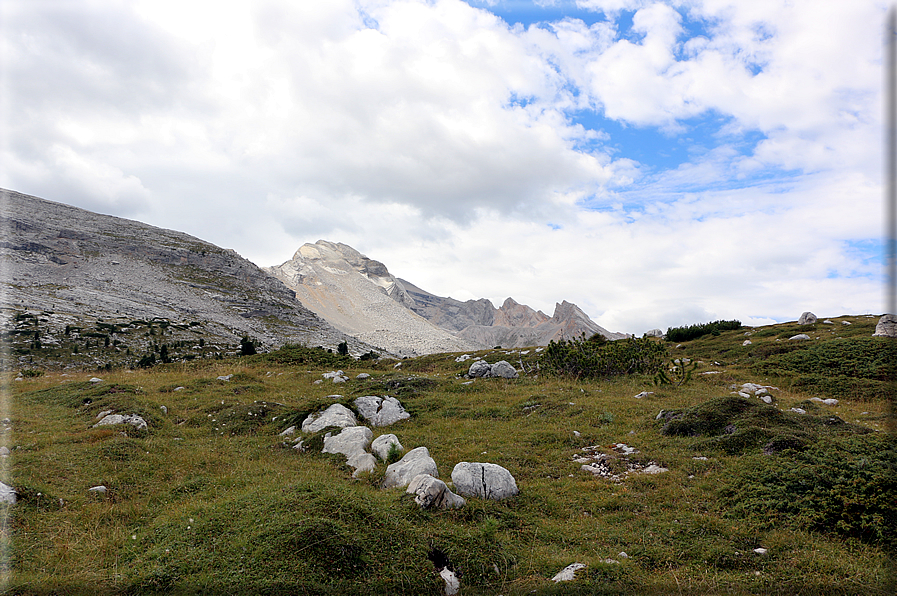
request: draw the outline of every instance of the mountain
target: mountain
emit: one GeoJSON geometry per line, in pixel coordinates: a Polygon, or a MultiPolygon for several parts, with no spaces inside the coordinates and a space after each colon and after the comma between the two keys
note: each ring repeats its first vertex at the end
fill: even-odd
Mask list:
{"type": "Polygon", "coordinates": [[[166,352],[202,343],[192,357],[205,355],[213,348],[220,352],[233,352],[244,335],[267,347],[293,342],[334,348],[345,340],[355,353],[364,353],[373,347],[345,335],[296,301],[295,294],[276,279],[234,252],[177,231],[162,229],[130,220],[99,214],[12,191],[0,189],[0,264],[2,275],[4,329],[8,337],[33,336],[32,344],[44,346],[42,354],[20,347],[18,358],[49,357],[46,348],[67,345],[87,364],[102,364],[117,354],[125,361],[127,353],[135,358],[166,343],[166,352]],[[92,350],[102,340],[107,353],[92,350]]]}
{"type": "Polygon", "coordinates": [[[552,317],[508,298],[497,310],[488,299],[462,301],[434,295],[405,280],[394,277],[383,263],[371,259],[345,244],[320,240],[314,244],[306,244],[299,248],[290,261],[266,269],[294,291],[302,304],[347,334],[404,355],[413,355],[441,351],[457,351],[489,348],[499,345],[507,348],[546,345],[551,341],[601,334],[610,339],[619,339],[626,335],[610,332],[594,323],[581,309],[566,301],[558,304],[552,317]]]}
{"type": "Polygon", "coordinates": [[[481,347],[438,327],[414,311],[415,300],[382,263],[368,258],[347,245],[320,240],[314,244],[305,244],[297,250],[292,259],[267,270],[295,292],[297,299],[306,307],[345,333],[404,357],[429,353],[473,350],[481,347]]]}

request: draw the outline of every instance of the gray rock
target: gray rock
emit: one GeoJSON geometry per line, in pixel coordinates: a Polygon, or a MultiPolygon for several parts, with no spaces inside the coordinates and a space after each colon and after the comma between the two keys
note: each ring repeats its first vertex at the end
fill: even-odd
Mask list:
{"type": "Polygon", "coordinates": [[[95,486],[88,489],[88,492],[91,492],[101,494],[105,494],[107,491],[107,487],[103,485],[97,485],[99,486],[95,486]]]}
{"type": "Polygon", "coordinates": [[[8,457],[10,454],[10,450],[5,446],[0,446],[0,457],[8,457]]]}
{"type": "Polygon", "coordinates": [[[231,377],[232,379],[233,374],[231,374],[227,375],[219,376],[218,375],[217,380],[226,381],[224,382],[230,381],[231,377]]]}
{"type": "Polygon", "coordinates": [[[743,344],[741,345],[746,346],[752,345],[752,341],[750,340],[744,340],[743,344]]]}
{"type": "Polygon", "coordinates": [[[562,570],[551,579],[555,582],[572,581],[575,579],[575,575],[577,571],[584,569],[587,565],[583,563],[573,563],[562,570]]]}
{"type": "Polygon", "coordinates": [[[808,340],[811,338],[806,334],[799,334],[789,338],[789,340],[799,340],[797,341],[804,340],[808,340]]]}
{"type": "Polygon", "coordinates": [[[491,370],[492,366],[484,361],[480,360],[472,363],[470,367],[468,372],[468,376],[472,378],[488,377],[491,370]]]}
{"type": "Polygon", "coordinates": [[[890,314],[886,314],[881,317],[876,325],[875,332],[873,333],[873,337],[882,337],[897,338],[897,316],[890,314]]]}
{"type": "Polygon", "coordinates": [[[360,380],[364,380],[370,378],[371,376],[370,374],[366,373],[359,373],[356,378],[356,379],[360,380]]]}
{"type": "Polygon", "coordinates": [[[492,365],[488,376],[509,379],[518,378],[518,373],[511,364],[503,360],[492,365]]]}
{"type": "Polygon", "coordinates": [[[428,508],[432,506],[437,508],[450,509],[460,508],[466,504],[466,500],[450,491],[443,481],[428,474],[420,474],[412,479],[407,488],[406,493],[415,495],[415,502],[422,508],[428,508]]]}
{"type": "Polygon", "coordinates": [[[296,426],[290,426],[279,434],[279,436],[284,437],[290,436],[296,433],[296,426]]]}
{"type": "Polygon", "coordinates": [[[396,445],[399,452],[405,451],[395,434],[385,434],[376,438],[371,445],[372,452],[380,458],[385,461],[387,458],[392,445],[396,445]]]}
{"type": "Polygon", "coordinates": [[[330,426],[342,428],[349,427],[357,425],[357,421],[353,412],[341,404],[333,404],[323,412],[309,415],[302,424],[301,428],[302,432],[309,433],[315,433],[330,426]]]}
{"type": "Polygon", "coordinates": [[[817,321],[816,315],[809,311],[803,313],[798,320],[798,324],[801,325],[815,324],[817,321]]]}
{"type": "Polygon", "coordinates": [[[457,492],[464,496],[484,498],[498,500],[514,496],[519,493],[515,480],[509,471],[501,466],[492,463],[460,462],[453,469],[451,476],[454,487],[457,492]]]}
{"type": "Polygon", "coordinates": [[[99,383],[103,381],[103,379],[96,377],[94,377],[89,380],[90,383],[99,383]]]}
{"type": "Polygon", "coordinates": [[[358,477],[360,473],[373,471],[376,467],[377,462],[375,457],[372,454],[364,452],[358,452],[347,459],[347,464],[354,468],[353,477],[358,477]]]}
{"type": "Polygon", "coordinates": [[[8,485],[4,483],[0,482],[0,503],[15,504],[17,496],[14,487],[8,485]]]}
{"type": "Polygon", "coordinates": [[[107,414],[100,421],[93,425],[93,428],[106,425],[130,424],[138,430],[143,430],[148,427],[147,422],[141,417],[135,414],[136,415],[107,414]]]}
{"type": "Polygon", "coordinates": [[[372,426],[379,427],[390,425],[405,419],[410,418],[410,415],[396,398],[387,396],[380,397],[376,396],[364,396],[356,399],[354,403],[362,417],[369,422],[372,426]]]}
{"type": "Polygon", "coordinates": [[[325,438],[322,453],[342,454],[350,458],[359,453],[364,453],[371,442],[373,435],[372,431],[368,428],[364,426],[350,426],[342,429],[338,434],[325,438]]]}
{"type": "Polygon", "coordinates": [[[651,337],[663,337],[663,331],[659,329],[652,329],[645,333],[646,336],[651,337]]]}
{"type": "Polygon", "coordinates": [[[647,474],[658,474],[663,473],[668,471],[668,469],[654,464],[650,464],[641,471],[642,473],[647,474]]]}
{"type": "Polygon", "coordinates": [[[422,446],[411,450],[399,461],[388,466],[386,472],[382,486],[383,488],[402,487],[407,486],[419,474],[428,474],[438,478],[438,470],[435,462],[430,456],[427,448],[422,446]]]}

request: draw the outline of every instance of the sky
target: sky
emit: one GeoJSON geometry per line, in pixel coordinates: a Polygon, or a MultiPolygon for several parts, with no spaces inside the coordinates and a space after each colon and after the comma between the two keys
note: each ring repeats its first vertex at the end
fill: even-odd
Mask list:
{"type": "Polygon", "coordinates": [[[303,244],[321,239],[348,244],[426,291],[463,300],[486,297],[498,307],[507,296],[552,315],[556,301],[570,300],[610,331],[635,333],[727,318],[754,325],[795,320],[806,310],[823,317],[883,312],[882,50],[886,2],[826,0],[327,0],[4,0],[0,10],[0,187],[185,232],[239,253],[260,266],[282,264],[303,244]]]}

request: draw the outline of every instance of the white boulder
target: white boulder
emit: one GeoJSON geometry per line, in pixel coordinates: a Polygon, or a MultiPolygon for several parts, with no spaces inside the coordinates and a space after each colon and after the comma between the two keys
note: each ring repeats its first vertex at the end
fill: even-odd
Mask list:
{"type": "Polygon", "coordinates": [[[427,448],[422,446],[411,450],[399,461],[392,464],[387,467],[382,487],[387,488],[407,486],[415,477],[421,474],[428,474],[434,477],[438,477],[438,470],[435,462],[430,456],[427,448]]]}
{"type": "Polygon", "coordinates": [[[814,324],[818,321],[816,315],[808,311],[803,313],[798,320],[798,324],[801,325],[814,324]]]}
{"type": "Polygon", "coordinates": [[[488,377],[491,370],[492,366],[483,360],[479,360],[472,363],[468,371],[468,376],[472,378],[488,377]]]}
{"type": "Polygon", "coordinates": [[[373,435],[372,430],[364,426],[354,426],[344,428],[338,434],[325,438],[322,453],[342,454],[349,458],[360,452],[364,453],[371,442],[373,435]]]}
{"type": "Polygon", "coordinates": [[[518,374],[515,368],[511,364],[503,360],[492,365],[488,376],[500,378],[505,378],[509,379],[518,378],[518,374]]]}
{"type": "Polygon", "coordinates": [[[555,582],[570,581],[574,581],[576,572],[586,567],[586,564],[582,563],[573,563],[562,570],[551,579],[555,582]]]}
{"type": "Polygon", "coordinates": [[[886,314],[881,317],[876,325],[875,332],[873,333],[873,337],[882,337],[897,338],[897,316],[890,314],[886,314]]]}
{"type": "Polygon", "coordinates": [[[353,412],[346,407],[340,404],[333,404],[322,412],[309,415],[303,422],[301,426],[302,433],[315,433],[330,426],[342,428],[349,427],[357,425],[357,421],[353,412]]]}
{"type": "Polygon", "coordinates": [[[428,474],[421,474],[414,477],[406,489],[406,493],[415,495],[415,502],[422,508],[427,508],[434,506],[438,508],[449,509],[460,508],[465,505],[466,501],[461,497],[453,493],[446,485],[443,481],[428,474]]]}
{"type": "Polygon", "coordinates": [[[375,427],[386,426],[411,417],[396,398],[387,396],[380,397],[376,396],[364,396],[356,399],[354,403],[359,412],[363,418],[375,427]]]}
{"type": "Polygon", "coordinates": [[[396,435],[392,434],[385,434],[376,438],[371,445],[372,452],[385,462],[393,445],[395,445],[397,450],[401,452],[405,450],[399,441],[396,435]]]}
{"type": "Polygon", "coordinates": [[[453,469],[451,476],[455,490],[463,496],[485,498],[495,500],[499,500],[517,495],[519,491],[514,478],[508,470],[496,464],[472,462],[460,462],[453,469]]]}

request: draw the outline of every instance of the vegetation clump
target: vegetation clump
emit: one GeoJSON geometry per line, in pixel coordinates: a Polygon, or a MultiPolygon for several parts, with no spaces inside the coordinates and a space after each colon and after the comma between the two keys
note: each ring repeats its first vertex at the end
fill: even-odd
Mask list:
{"type": "Polygon", "coordinates": [[[662,343],[646,338],[629,338],[606,343],[581,339],[552,341],[543,353],[538,362],[541,370],[551,374],[579,379],[596,378],[606,378],[624,375],[641,374],[654,374],[660,371],[664,365],[667,352],[662,343]]]}
{"type": "Polygon", "coordinates": [[[665,338],[671,342],[680,342],[692,340],[709,334],[718,335],[723,331],[732,330],[737,330],[741,328],[741,322],[737,320],[721,320],[702,324],[695,324],[685,327],[672,327],[668,328],[665,338]]]}

